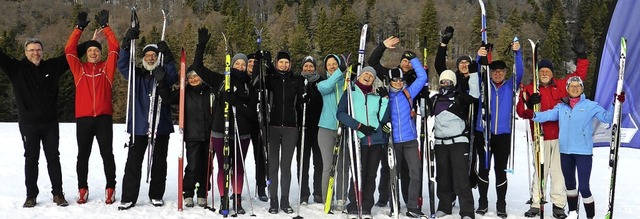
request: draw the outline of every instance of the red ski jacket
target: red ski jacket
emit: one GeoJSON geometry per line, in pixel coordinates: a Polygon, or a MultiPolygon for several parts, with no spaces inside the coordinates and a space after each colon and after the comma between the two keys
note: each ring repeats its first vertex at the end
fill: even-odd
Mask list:
{"type": "Polygon", "coordinates": [[[74,30],[69,38],[65,47],[66,58],[74,78],[74,82],[76,87],[75,102],[75,118],[88,117],[96,117],[100,115],[112,115],[113,111],[112,104],[112,90],[115,71],[118,58],[119,44],[113,32],[110,27],[105,27],[103,30],[108,42],[108,52],[106,60],[95,63],[83,63],[77,55],[76,48],[82,31],[78,29],[74,30]]]}
{"type": "MultiPolygon", "coordinates": [[[[566,83],[568,79],[573,76],[579,76],[583,81],[585,80],[589,64],[588,59],[577,59],[577,66],[575,72],[566,76],[562,79],[552,78],[551,83],[545,86],[539,86],[539,91],[541,99],[540,111],[545,111],[554,108],[556,104],[560,102],[562,97],[568,96],[566,89],[566,83]]],[[[550,121],[540,124],[544,134],[544,140],[553,140],[558,139],[559,130],[558,121],[550,121]]],[[[522,117],[526,107],[523,97],[527,97],[534,93],[533,86],[531,82],[521,90],[516,109],[518,115],[522,117]]],[[[533,130],[533,122],[530,121],[531,130],[533,130]]]]}

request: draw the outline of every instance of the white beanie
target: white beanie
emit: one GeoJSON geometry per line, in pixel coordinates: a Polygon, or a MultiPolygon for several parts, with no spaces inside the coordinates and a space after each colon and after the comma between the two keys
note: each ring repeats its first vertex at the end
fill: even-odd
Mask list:
{"type": "Polygon", "coordinates": [[[446,70],[442,72],[440,76],[439,81],[446,80],[451,80],[453,82],[453,86],[456,86],[457,82],[455,73],[453,71],[449,70],[446,70]]]}

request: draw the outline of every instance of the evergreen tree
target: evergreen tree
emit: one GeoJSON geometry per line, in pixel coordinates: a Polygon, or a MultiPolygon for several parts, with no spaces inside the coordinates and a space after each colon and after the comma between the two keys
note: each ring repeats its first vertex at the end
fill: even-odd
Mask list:
{"type": "Polygon", "coordinates": [[[327,16],[324,7],[321,7],[318,14],[317,27],[315,37],[316,48],[317,48],[320,55],[323,56],[329,53],[333,41],[332,36],[332,27],[334,26],[331,21],[327,16]]]}
{"type": "Polygon", "coordinates": [[[420,40],[423,36],[427,36],[427,45],[421,45],[424,47],[426,46],[431,53],[436,51],[440,41],[439,29],[439,25],[437,19],[437,11],[433,2],[433,0],[427,0],[423,8],[421,21],[419,29],[420,29],[420,40]]]}
{"type": "Polygon", "coordinates": [[[304,57],[308,55],[312,55],[309,47],[310,43],[310,40],[306,31],[306,29],[303,24],[297,24],[293,31],[293,36],[289,39],[291,39],[289,43],[290,47],[289,49],[292,55],[291,59],[292,61],[292,65],[291,67],[293,71],[297,73],[301,71],[301,61],[304,57]]]}
{"type": "Polygon", "coordinates": [[[312,18],[311,9],[313,6],[311,0],[301,0],[300,7],[299,5],[297,17],[298,21],[298,24],[302,24],[306,31],[309,31],[311,26],[312,18]]]}
{"type": "Polygon", "coordinates": [[[565,54],[566,48],[571,48],[566,46],[567,42],[568,35],[566,33],[566,28],[563,17],[564,17],[562,9],[555,11],[554,15],[551,20],[547,32],[547,36],[544,41],[540,50],[541,54],[541,58],[548,59],[552,61],[554,65],[554,77],[564,77],[566,68],[564,62],[567,60],[565,54]]]}

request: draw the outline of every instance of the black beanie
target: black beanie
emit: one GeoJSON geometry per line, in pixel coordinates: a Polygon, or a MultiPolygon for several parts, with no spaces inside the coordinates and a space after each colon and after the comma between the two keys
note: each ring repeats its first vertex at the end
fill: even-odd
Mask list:
{"type": "Polygon", "coordinates": [[[544,59],[542,60],[538,63],[538,70],[539,70],[543,68],[549,68],[551,71],[552,72],[554,71],[552,62],[550,60],[544,59]]]}
{"type": "Polygon", "coordinates": [[[154,53],[158,54],[158,48],[157,44],[149,44],[147,45],[143,48],[142,55],[144,57],[146,53],[146,52],[151,51],[156,52],[154,53]]]}
{"type": "Polygon", "coordinates": [[[465,60],[471,64],[471,58],[468,56],[462,56],[458,58],[456,62],[456,67],[458,66],[461,61],[465,60]]]}
{"type": "Polygon", "coordinates": [[[94,40],[89,40],[88,42],[87,40],[86,47],[87,49],[91,47],[96,47],[100,50],[102,50],[101,44],[98,42],[94,40]]]}
{"type": "Polygon", "coordinates": [[[407,57],[416,57],[416,54],[414,52],[407,50],[403,52],[401,58],[401,60],[406,58],[407,57]]]}
{"type": "Polygon", "coordinates": [[[289,52],[286,50],[282,50],[277,53],[275,61],[277,62],[278,60],[282,59],[286,59],[290,61],[291,61],[289,52]]]}

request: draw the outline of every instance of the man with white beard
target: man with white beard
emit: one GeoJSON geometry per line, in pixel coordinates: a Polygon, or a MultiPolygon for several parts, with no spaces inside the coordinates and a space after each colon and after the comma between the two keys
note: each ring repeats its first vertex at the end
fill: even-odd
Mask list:
{"type": "MultiPolygon", "coordinates": [[[[133,76],[135,91],[130,91],[129,95],[136,94],[128,98],[135,109],[135,116],[129,110],[127,133],[133,133],[134,144],[130,145],[122,183],[123,185],[121,203],[117,209],[125,210],[135,206],[139,193],[142,164],[149,140],[147,136],[149,128],[148,117],[151,96],[153,88],[157,86],[157,91],[163,91],[163,87],[170,86],[177,81],[177,73],[173,56],[165,41],[161,41],[157,44],[149,44],[143,48],[142,54],[143,58],[142,62],[143,68],[135,67],[133,76]],[[162,65],[158,59],[160,52],[164,58],[162,65]],[[135,130],[132,130],[132,122],[135,122],[135,130]]],[[[167,163],[167,153],[169,136],[174,130],[172,125],[169,105],[162,104],[160,108],[159,123],[156,130],[155,143],[151,151],[150,158],[152,162],[151,171],[151,178],[148,195],[152,205],[158,207],[164,204],[163,197],[166,185],[167,163]]],[[[138,26],[128,30],[123,40],[118,61],[118,68],[125,79],[129,80],[129,61],[130,55],[129,48],[131,39],[137,39],[139,35],[138,26]]]]}

